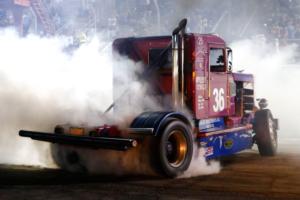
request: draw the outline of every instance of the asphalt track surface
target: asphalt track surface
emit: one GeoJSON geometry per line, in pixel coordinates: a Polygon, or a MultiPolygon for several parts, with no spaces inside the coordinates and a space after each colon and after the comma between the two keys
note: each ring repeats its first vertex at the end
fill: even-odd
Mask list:
{"type": "Polygon", "coordinates": [[[226,158],[222,160],[222,169],[219,174],[197,177],[186,179],[167,179],[160,177],[122,177],[100,176],[89,176],[82,174],[72,174],[56,169],[44,169],[33,167],[0,165],[0,200],[13,199],[28,199],[32,200],[39,199],[82,199],[86,200],[93,199],[140,199],[144,200],[151,199],[300,199],[300,146],[289,141],[281,144],[277,157],[260,157],[256,149],[248,151],[226,158]]]}

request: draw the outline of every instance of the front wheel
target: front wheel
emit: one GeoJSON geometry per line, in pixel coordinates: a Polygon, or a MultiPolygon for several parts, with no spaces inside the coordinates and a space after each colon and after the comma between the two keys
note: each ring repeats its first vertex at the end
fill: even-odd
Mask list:
{"type": "Polygon", "coordinates": [[[254,128],[256,135],[256,140],[260,154],[260,155],[265,156],[273,156],[276,154],[277,150],[278,143],[277,138],[277,132],[273,117],[272,116],[271,111],[267,109],[263,110],[260,110],[255,113],[255,121],[254,128]]]}
{"type": "Polygon", "coordinates": [[[163,171],[167,176],[171,177],[175,177],[181,174],[188,169],[192,158],[193,150],[193,140],[190,128],[182,122],[177,120],[173,120],[165,128],[160,138],[159,143],[159,160],[163,171]]]}

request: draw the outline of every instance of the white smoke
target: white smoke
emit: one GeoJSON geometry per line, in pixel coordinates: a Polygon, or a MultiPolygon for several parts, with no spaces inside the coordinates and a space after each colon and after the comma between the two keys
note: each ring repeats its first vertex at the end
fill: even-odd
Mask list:
{"type": "MultiPolygon", "coordinates": [[[[141,69],[140,64],[112,54],[111,43],[95,37],[90,43],[85,44],[71,54],[64,52],[65,38],[41,38],[30,34],[27,38],[20,38],[13,30],[5,30],[0,32],[0,54],[4,55],[0,61],[0,75],[1,79],[0,98],[1,111],[0,116],[1,121],[0,162],[5,163],[50,166],[51,158],[48,143],[34,142],[30,139],[20,138],[17,134],[20,129],[28,129],[52,132],[55,125],[67,122],[75,124],[87,123],[91,125],[100,125],[104,123],[102,116],[103,112],[112,102],[113,96],[113,74],[118,80],[120,88],[116,91],[118,96],[126,90],[128,85],[132,85],[130,89],[135,98],[123,98],[121,105],[135,104],[134,110],[129,106],[118,107],[118,119],[126,119],[121,121],[127,125],[132,121],[132,117],[142,112],[146,105],[150,108],[160,108],[154,100],[145,96],[146,87],[136,80],[135,73],[141,69]],[[117,66],[117,70],[113,70],[113,66],[117,66]]],[[[268,99],[274,116],[280,119],[281,133],[292,136],[298,136],[299,130],[297,123],[299,117],[293,116],[295,120],[290,120],[290,113],[300,111],[297,106],[299,90],[297,78],[299,74],[299,70],[296,65],[291,65],[290,61],[295,59],[295,46],[289,46],[279,51],[269,45],[252,40],[245,40],[231,44],[235,53],[234,60],[236,70],[242,69],[255,75],[256,97],[264,97],[268,99]]],[[[105,154],[106,150],[97,151],[81,150],[80,154],[88,155],[84,161],[91,172],[112,172],[118,163],[122,162],[123,170],[121,174],[131,173],[135,171],[141,173],[150,169],[141,164],[139,159],[129,162],[125,161],[139,157],[136,152],[110,152],[106,154],[109,158],[114,157],[109,168],[98,168],[96,164],[105,162],[104,156],[95,163],[88,161],[88,157],[93,157],[94,153],[105,154]]],[[[194,153],[190,168],[180,177],[188,177],[209,174],[218,173],[220,169],[220,163],[216,161],[208,163],[204,157],[203,149],[194,148],[194,153]]],[[[117,119],[117,123],[122,123],[117,119]]]]}
{"type": "MultiPolygon", "coordinates": [[[[0,103],[1,107],[0,118],[1,123],[0,132],[0,163],[49,166],[49,144],[40,142],[34,142],[29,139],[19,137],[17,132],[21,129],[25,129],[52,132],[55,124],[70,123],[76,124],[87,123],[90,125],[100,125],[104,123],[102,116],[103,112],[112,102],[113,66],[118,66],[118,74],[125,74],[118,79],[125,78],[128,73],[134,73],[138,65],[128,59],[118,57],[116,60],[116,55],[112,55],[111,43],[95,37],[92,41],[75,50],[72,54],[65,52],[64,48],[66,39],[64,38],[41,38],[34,35],[30,35],[25,38],[21,38],[12,30],[6,29],[0,31],[0,53],[1,57],[0,62],[0,103]],[[128,69],[129,65],[133,69],[128,69]]],[[[132,90],[141,89],[141,85],[137,84],[132,90]]],[[[137,104],[136,111],[140,111],[137,104]]]]}
{"type": "MultiPolygon", "coordinates": [[[[287,150],[286,145],[288,144],[297,146],[295,141],[299,141],[300,135],[300,130],[298,123],[300,120],[300,116],[296,113],[300,113],[300,107],[298,106],[300,101],[300,79],[300,64],[297,55],[298,50],[296,45],[290,45],[279,48],[274,44],[267,43],[263,40],[255,38],[253,39],[247,39],[235,42],[230,45],[234,53],[234,71],[238,71],[243,70],[244,73],[250,73],[254,75],[255,82],[255,92],[256,98],[266,98],[274,117],[279,119],[280,130],[278,131],[279,137],[279,150],[287,150]]],[[[194,152],[193,159],[189,168],[180,178],[187,178],[195,176],[218,173],[221,168],[219,161],[213,161],[207,162],[204,156],[204,149],[199,149],[194,147],[194,152]]]]}
{"type": "MultiPolygon", "coordinates": [[[[0,163],[13,164],[38,165],[50,167],[54,166],[51,156],[50,147],[48,143],[33,141],[27,138],[18,137],[18,130],[25,129],[52,132],[55,125],[68,122],[75,124],[87,123],[91,125],[100,125],[104,123],[102,116],[104,110],[112,103],[113,96],[113,73],[118,82],[119,89],[115,91],[117,97],[125,91],[131,85],[129,91],[135,95],[126,95],[121,100],[123,106],[118,107],[118,119],[115,123],[127,125],[132,121],[132,116],[136,116],[146,108],[151,109],[161,109],[155,101],[145,95],[147,88],[136,79],[135,72],[140,71],[142,65],[129,60],[112,54],[111,43],[95,38],[89,43],[82,46],[71,54],[64,51],[65,38],[41,38],[32,34],[25,38],[21,38],[12,30],[7,29],[0,32],[0,54],[4,56],[0,61],[0,103],[1,107],[0,119],[2,125],[0,129],[0,163]],[[128,105],[135,105],[133,109],[128,105]]],[[[51,151],[61,151],[52,153],[56,156],[63,156],[55,160],[63,161],[62,165],[66,164],[64,155],[71,151],[76,151],[79,155],[88,171],[94,173],[114,173],[118,170],[118,174],[152,174],[149,158],[144,151],[148,144],[143,144],[137,149],[126,152],[120,152],[104,150],[92,150],[65,148],[55,148],[51,151]]],[[[190,169],[185,176],[192,176],[217,172],[215,166],[211,171],[202,154],[196,151],[190,169]],[[195,169],[201,169],[200,173],[195,169]]],[[[75,167],[71,165],[65,167],[70,168],[75,167]]]]}
{"type": "Polygon", "coordinates": [[[221,168],[220,162],[216,160],[209,160],[211,161],[206,160],[205,156],[206,150],[203,148],[199,148],[198,145],[194,144],[194,150],[192,160],[190,165],[187,171],[185,171],[181,176],[180,174],[179,178],[187,178],[194,177],[198,176],[205,175],[215,174],[220,172],[221,168]]]}
{"type": "Polygon", "coordinates": [[[272,44],[268,44],[262,41],[254,39],[249,40],[245,40],[236,42],[231,45],[234,51],[234,69],[239,70],[245,70],[245,73],[249,72],[254,74],[255,82],[255,92],[257,98],[265,98],[268,100],[269,106],[273,114],[273,116],[279,119],[279,124],[280,128],[279,133],[279,143],[282,138],[300,138],[300,129],[298,123],[300,121],[300,117],[298,114],[300,110],[299,104],[300,100],[300,79],[299,81],[300,73],[300,66],[299,59],[297,62],[297,45],[291,45],[279,48],[272,44]]]}
{"type": "MultiPolygon", "coordinates": [[[[127,85],[132,84],[131,91],[138,95],[121,101],[129,101],[135,105],[135,109],[124,107],[118,118],[123,120],[129,116],[135,116],[147,105],[151,108],[155,107],[159,108],[153,100],[149,98],[144,99],[145,86],[136,81],[135,73],[141,65],[131,61],[112,54],[111,43],[95,37],[91,42],[82,46],[71,54],[64,52],[65,38],[41,38],[30,34],[27,38],[19,38],[13,30],[2,30],[0,34],[0,54],[3,55],[0,61],[0,105],[2,106],[0,116],[1,123],[0,146],[0,163],[50,166],[51,158],[48,143],[37,142],[17,136],[19,129],[28,129],[52,132],[55,125],[67,122],[78,124],[86,122],[92,125],[99,125],[103,124],[102,113],[112,102],[113,66],[118,66],[118,70],[113,72],[123,87],[118,91],[120,95],[127,85]]],[[[274,116],[280,118],[280,137],[298,137],[299,129],[297,125],[299,118],[292,113],[298,113],[299,109],[297,105],[299,98],[300,90],[298,86],[299,69],[297,65],[290,64],[290,60],[295,60],[295,46],[289,46],[279,51],[269,45],[252,40],[237,41],[231,45],[235,53],[234,60],[236,70],[242,69],[255,75],[255,89],[257,97],[264,97],[268,99],[274,116]]],[[[195,148],[195,150],[190,168],[182,177],[188,177],[216,173],[221,169],[218,161],[207,163],[203,155],[203,150],[195,148]]],[[[136,170],[141,173],[147,168],[137,164],[138,159],[125,169],[122,174],[136,170]]],[[[126,153],[115,152],[116,161],[120,162],[122,160],[136,157],[126,153]]],[[[99,169],[92,163],[85,161],[93,172],[99,169]]],[[[133,119],[128,118],[127,125],[133,119]]]]}

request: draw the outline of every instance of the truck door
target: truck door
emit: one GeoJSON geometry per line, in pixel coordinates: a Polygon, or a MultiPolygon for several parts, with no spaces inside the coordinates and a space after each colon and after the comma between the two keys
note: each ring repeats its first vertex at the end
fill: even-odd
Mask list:
{"type": "Polygon", "coordinates": [[[209,81],[208,86],[209,108],[208,110],[210,118],[211,117],[226,116],[228,112],[229,106],[229,99],[227,98],[228,90],[228,78],[226,61],[226,57],[225,48],[220,46],[214,45],[215,46],[210,45],[209,52],[208,81],[209,81]]]}

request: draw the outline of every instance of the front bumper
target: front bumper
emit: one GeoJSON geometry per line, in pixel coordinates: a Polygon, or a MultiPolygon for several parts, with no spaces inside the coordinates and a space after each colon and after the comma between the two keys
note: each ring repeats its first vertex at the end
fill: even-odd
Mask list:
{"type": "Polygon", "coordinates": [[[117,138],[105,137],[80,136],[76,136],[63,134],[48,133],[32,131],[20,130],[19,135],[23,137],[29,137],[34,140],[44,141],[54,143],[70,145],[77,146],[94,149],[108,149],[119,150],[124,151],[137,146],[137,141],[134,139],[117,138]]]}

